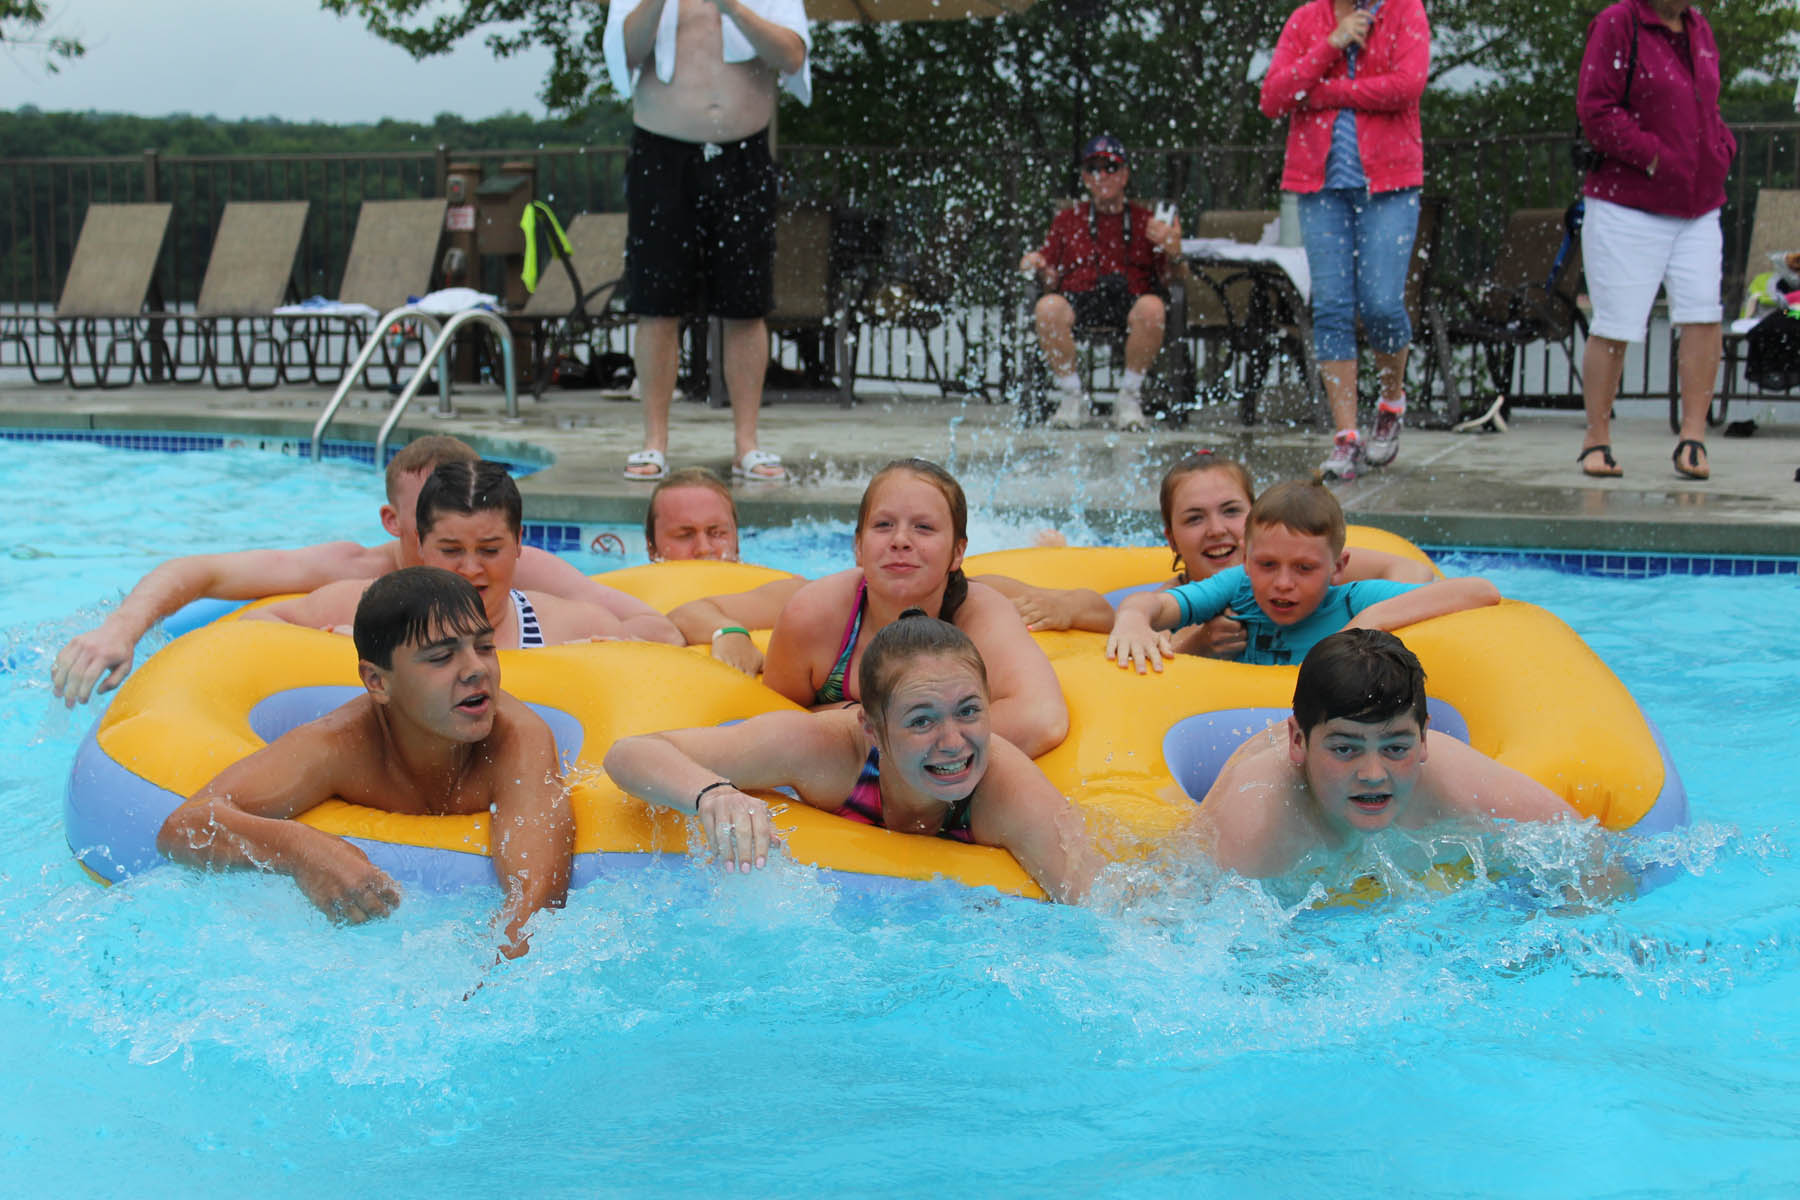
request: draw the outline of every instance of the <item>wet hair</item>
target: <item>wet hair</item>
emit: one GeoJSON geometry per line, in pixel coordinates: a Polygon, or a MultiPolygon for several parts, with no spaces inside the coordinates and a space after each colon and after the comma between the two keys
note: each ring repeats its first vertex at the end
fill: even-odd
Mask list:
{"type": "Polygon", "coordinates": [[[929,616],[919,608],[910,608],[876,634],[864,652],[858,670],[858,682],[863,704],[873,723],[880,725],[891,692],[910,663],[924,657],[939,655],[962,662],[972,669],[986,693],[988,682],[984,662],[978,650],[966,633],[947,621],[929,616]]]}
{"type": "Polygon", "coordinates": [[[476,589],[462,577],[441,568],[420,566],[400,569],[376,579],[363,593],[354,616],[353,639],[359,657],[384,670],[391,669],[394,651],[405,644],[420,644],[447,636],[477,636],[493,632],[476,589]]]}
{"type": "Polygon", "coordinates": [[[1281,526],[1301,535],[1327,538],[1333,557],[1342,553],[1346,540],[1346,521],[1339,503],[1322,483],[1310,481],[1289,481],[1272,486],[1254,501],[1249,515],[1246,542],[1254,541],[1254,531],[1259,527],[1281,526]]]}
{"type": "Polygon", "coordinates": [[[449,462],[438,465],[421,488],[416,507],[417,534],[422,541],[441,514],[471,515],[478,512],[499,511],[505,516],[509,528],[516,538],[522,533],[522,498],[506,464],[487,460],[473,462],[449,462]]]}
{"type": "Polygon", "coordinates": [[[1309,651],[1300,667],[1293,697],[1293,713],[1305,736],[1328,720],[1343,719],[1366,723],[1382,723],[1410,711],[1423,731],[1427,718],[1426,676],[1418,659],[1392,632],[1346,628],[1321,640],[1309,651]]]}
{"type": "Polygon", "coordinates": [[[731,516],[734,532],[738,523],[738,515],[733,497],[728,487],[716,474],[706,468],[696,466],[676,470],[656,485],[651,494],[645,516],[645,535],[647,551],[652,558],[656,557],[656,518],[659,499],[665,491],[686,488],[703,488],[714,492],[724,499],[731,516]]]}
{"type": "Polygon", "coordinates": [[[396,498],[399,481],[405,475],[429,471],[446,462],[475,462],[480,457],[467,443],[449,435],[428,435],[409,442],[390,459],[386,467],[385,482],[386,495],[391,503],[396,498]]]}
{"type": "MultiPolygon", "coordinates": [[[[856,536],[860,537],[868,520],[874,492],[886,476],[898,472],[907,472],[934,486],[944,497],[950,512],[953,538],[957,542],[967,544],[968,507],[965,493],[955,478],[941,466],[928,460],[915,457],[891,460],[877,472],[865,489],[859,507],[855,529],[856,536]]],[[[938,618],[949,622],[967,596],[967,580],[961,568],[950,570],[938,618]]]]}
{"type": "Polygon", "coordinates": [[[1175,491],[1182,481],[1192,475],[1212,471],[1221,471],[1231,475],[1241,488],[1247,503],[1253,503],[1256,497],[1253,481],[1246,467],[1236,460],[1217,455],[1211,450],[1201,450],[1186,456],[1170,467],[1163,477],[1160,485],[1159,500],[1165,537],[1170,541],[1172,552],[1172,569],[1183,583],[1188,580],[1187,568],[1179,552],[1173,550],[1171,534],[1175,491]]]}

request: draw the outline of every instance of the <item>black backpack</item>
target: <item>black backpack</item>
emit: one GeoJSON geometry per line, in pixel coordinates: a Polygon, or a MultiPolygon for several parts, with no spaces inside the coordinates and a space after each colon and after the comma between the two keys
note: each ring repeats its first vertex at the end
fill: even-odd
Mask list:
{"type": "Polygon", "coordinates": [[[1746,336],[1746,376],[1751,383],[1764,390],[1786,391],[1800,384],[1800,313],[1791,314],[1785,308],[1769,314],[1757,323],[1746,336]]]}

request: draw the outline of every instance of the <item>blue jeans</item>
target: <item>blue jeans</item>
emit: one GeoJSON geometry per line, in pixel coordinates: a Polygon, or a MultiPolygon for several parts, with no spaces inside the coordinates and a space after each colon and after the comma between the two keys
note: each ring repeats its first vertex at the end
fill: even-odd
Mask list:
{"type": "Polygon", "coordinates": [[[1360,317],[1372,349],[1382,353],[1396,352],[1411,343],[1412,332],[1403,297],[1418,221],[1420,190],[1414,187],[1373,194],[1364,189],[1327,189],[1298,196],[1300,229],[1310,271],[1315,353],[1321,363],[1356,359],[1356,321],[1360,317]]]}

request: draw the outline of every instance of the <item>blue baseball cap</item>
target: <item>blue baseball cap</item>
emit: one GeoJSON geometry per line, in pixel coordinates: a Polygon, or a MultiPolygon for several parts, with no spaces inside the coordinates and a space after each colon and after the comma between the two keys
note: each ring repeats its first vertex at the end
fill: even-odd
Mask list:
{"type": "Polygon", "coordinates": [[[1082,164],[1098,158],[1106,159],[1125,165],[1128,160],[1127,152],[1122,142],[1112,134],[1099,134],[1086,143],[1081,155],[1082,164]]]}

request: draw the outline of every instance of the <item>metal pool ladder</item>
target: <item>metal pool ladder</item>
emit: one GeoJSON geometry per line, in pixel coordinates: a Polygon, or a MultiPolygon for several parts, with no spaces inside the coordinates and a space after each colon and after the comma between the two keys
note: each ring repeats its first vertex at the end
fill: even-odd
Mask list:
{"type": "Polygon", "coordinates": [[[473,321],[484,323],[496,333],[501,349],[506,422],[519,423],[512,332],[498,313],[484,307],[461,310],[445,320],[411,303],[392,310],[382,316],[314,425],[311,440],[311,459],[320,462],[324,434],[350,391],[362,377],[388,331],[396,322],[416,320],[434,332],[420,365],[396,397],[378,432],[374,450],[374,464],[378,470],[385,466],[387,441],[435,365],[439,384],[438,417],[454,416],[446,354],[458,329],[473,321]]]}

